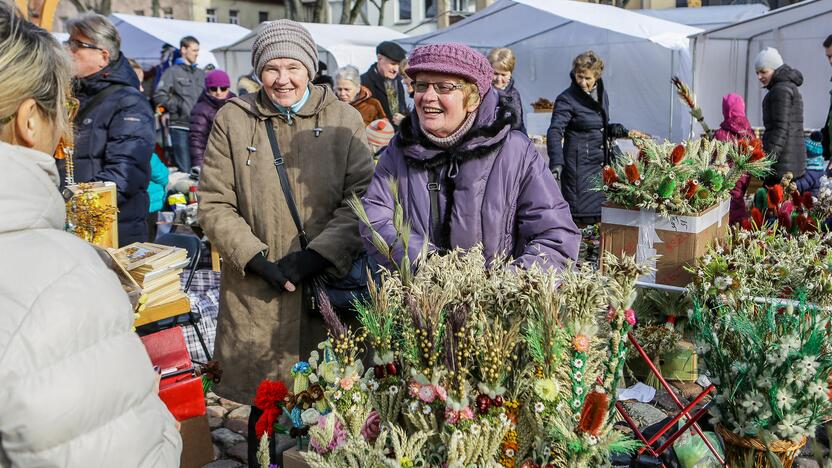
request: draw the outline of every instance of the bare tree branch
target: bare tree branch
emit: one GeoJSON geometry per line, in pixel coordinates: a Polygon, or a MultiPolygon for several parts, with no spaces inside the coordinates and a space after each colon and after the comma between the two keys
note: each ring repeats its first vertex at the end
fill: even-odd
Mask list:
{"type": "Polygon", "coordinates": [[[354,24],[361,11],[361,10],[366,2],[366,0],[355,0],[355,2],[352,6],[349,17],[349,21],[348,24],[354,24]]]}

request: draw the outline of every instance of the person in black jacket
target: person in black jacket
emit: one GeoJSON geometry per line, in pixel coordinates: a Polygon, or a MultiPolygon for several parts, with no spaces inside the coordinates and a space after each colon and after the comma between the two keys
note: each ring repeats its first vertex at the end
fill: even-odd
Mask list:
{"type": "Polygon", "coordinates": [[[406,97],[400,73],[400,62],[405,59],[406,53],[398,44],[388,41],[384,41],[377,46],[377,63],[373,64],[361,77],[361,84],[369,89],[374,97],[381,103],[386,115],[391,117],[394,128],[398,129],[399,124],[408,112],[406,102],[406,97]]]}
{"type": "MultiPolygon", "coordinates": [[[[822,137],[823,153],[824,159],[828,160],[832,159],[832,90],[830,90],[830,102],[827,116],[821,131],[822,137]]],[[[823,45],[828,62],[832,65],[832,33],[824,40],[823,45]]]]}
{"type": "Polygon", "coordinates": [[[574,221],[580,226],[594,224],[600,220],[601,206],[605,198],[602,192],[593,190],[594,180],[601,174],[603,166],[611,162],[611,139],[628,137],[629,131],[620,124],[610,124],[608,115],[609,103],[602,79],[603,61],[591,50],[576,57],[573,62],[573,69],[570,75],[572,84],[557,97],[547,135],[547,148],[550,161],[550,169],[559,183],[563,194],[570,207],[574,221]]]}
{"type": "Polygon", "coordinates": [[[805,175],[806,165],[806,156],[803,131],[803,100],[798,88],[803,82],[803,75],[797,70],[785,65],[778,51],[773,48],[765,48],[757,56],[754,63],[757,78],[768,91],[762,102],[763,120],[765,130],[762,138],[764,151],[777,157],[773,169],[774,173],[765,180],[768,185],[779,183],[784,175],[789,171],[796,180],[805,175]]]}
{"type": "Polygon", "coordinates": [[[494,70],[493,86],[499,91],[501,95],[506,97],[512,108],[519,118],[519,126],[518,130],[527,133],[524,122],[524,114],[520,94],[515,86],[515,82],[512,75],[516,62],[516,58],[512,50],[507,48],[495,48],[490,51],[487,57],[494,70]]]}
{"type": "MultiPolygon", "coordinates": [[[[74,62],[75,92],[80,104],[74,124],[75,129],[74,178],[76,182],[109,181],[116,183],[118,210],[118,240],[120,245],[146,241],[149,200],[146,189],[150,179],[150,159],[154,146],[155,133],[152,110],[147,100],[139,90],[139,79],[120,50],[120,35],[113,25],[105,16],[88,13],[67,21],[67,30],[71,33],[67,44],[74,62]]],[[[65,168],[60,160],[59,169],[64,180],[65,168]]]]}

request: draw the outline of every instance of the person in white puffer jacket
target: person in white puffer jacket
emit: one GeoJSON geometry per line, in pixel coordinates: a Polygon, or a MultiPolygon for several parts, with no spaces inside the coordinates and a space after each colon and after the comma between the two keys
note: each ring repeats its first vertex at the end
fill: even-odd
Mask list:
{"type": "Polygon", "coordinates": [[[144,347],[131,328],[133,318],[132,307],[115,274],[106,267],[91,245],[64,231],[66,205],[58,191],[58,172],[52,155],[68,123],[66,105],[71,73],[68,58],[59,43],[47,32],[20,19],[6,2],[0,2],[0,195],[0,467],[178,467],[182,442],[174,419],[158,396],[157,378],[144,347]]]}

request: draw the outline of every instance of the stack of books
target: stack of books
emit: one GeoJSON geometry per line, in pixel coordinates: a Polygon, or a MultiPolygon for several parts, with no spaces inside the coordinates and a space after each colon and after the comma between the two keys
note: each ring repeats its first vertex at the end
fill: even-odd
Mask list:
{"type": "Polygon", "coordinates": [[[174,315],[187,312],[190,308],[188,296],[182,291],[180,277],[183,270],[190,262],[185,249],[149,243],[134,243],[117,250],[112,254],[116,261],[120,263],[141,289],[142,295],[145,299],[145,310],[136,324],[137,326],[174,315]]]}

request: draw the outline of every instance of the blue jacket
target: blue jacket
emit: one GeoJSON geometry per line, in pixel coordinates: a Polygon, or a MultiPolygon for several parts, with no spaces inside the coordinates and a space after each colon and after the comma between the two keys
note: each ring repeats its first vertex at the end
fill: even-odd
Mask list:
{"type": "MultiPolygon", "coordinates": [[[[126,245],[133,242],[143,242],[147,240],[147,228],[146,221],[149,205],[147,189],[150,179],[150,158],[154,148],[155,133],[153,112],[148,101],[138,89],[139,85],[138,78],[122,53],[119,58],[99,72],[89,77],[77,80],[75,84],[76,96],[80,102],[79,116],[84,120],[75,122],[75,178],[76,182],[99,181],[110,181],[116,183],[118,200],[118,227],[119,245],[126,245]],[[122,86],[99,103],[84,116],[85,109],[96,95],[112,85],[122,86]]],[[[63,182],[64,170],[62,160],[59,166],[63,182]]]]}
{"type": "Polygon", "coordinates": [[[167,166],[160,160],[158,156],[154,153],[151,158],[151,178],[147,190],[149,198],[149,212],[154,213],[160,211],[164,205],[166,190],[169,178],[169,172],[167,166]]]}

